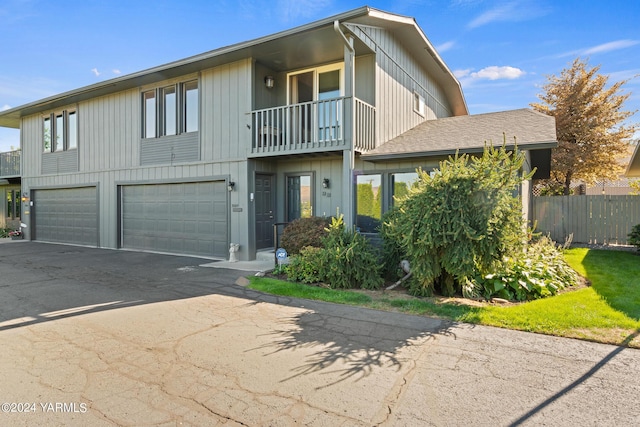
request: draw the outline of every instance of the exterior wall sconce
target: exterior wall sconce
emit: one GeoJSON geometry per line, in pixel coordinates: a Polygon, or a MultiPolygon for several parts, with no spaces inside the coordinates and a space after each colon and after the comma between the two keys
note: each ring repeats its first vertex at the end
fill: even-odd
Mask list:
{"type": "Polygon", "coordinates": [[[228,184],[227,188],[229,192],[232,192],[234,190],[235,186],[235,182],[231,181],[229,181],[228,184]]]}
{"type": "Polygon", "coordinates": [[[273,76],[269,75],[264,78],[264,80],[266,88],[270,89],[274,87],[275,81],[273,76]]]}
{"type": "Polygon", "coordinates": [[[322,182],[322,187],[325,188],[329,188],[330,186],[330,182],[328,178],[324,178],[322,182]]]}

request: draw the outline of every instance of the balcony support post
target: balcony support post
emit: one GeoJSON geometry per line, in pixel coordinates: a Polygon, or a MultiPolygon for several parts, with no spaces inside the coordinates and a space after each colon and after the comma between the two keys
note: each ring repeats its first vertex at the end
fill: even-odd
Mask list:
{"type": "Polygon", "coordinates": [[[356,215],[355,184],[354,178],[355,154],[354,146],[355,130],[354,122],[355,118],[355,88],[354,84],[355,80],[355,53],[353,37],[351,34],[345,35],[340,25],[339,21],[334,21],[334,30],[340,35],[344,42],[344,94],[345,98],[344,109],[344,130],[345,148],[343,151],[343,187],[342,194],[344,221],[345,225],[349,229],[355,225],[356,215]]]}

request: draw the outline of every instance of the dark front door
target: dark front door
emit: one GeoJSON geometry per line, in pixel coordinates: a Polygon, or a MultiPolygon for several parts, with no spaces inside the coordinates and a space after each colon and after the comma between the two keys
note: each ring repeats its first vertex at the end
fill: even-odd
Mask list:
{"type": "Polygon", "coordinates": [[[256,174],[255,181],[255,217],[256,249],[270,248],[274,246],[273,237],[274,212],[275,200],[275,194],[273,186],[274,179],[272,175],[262,174],[256,174]]]}

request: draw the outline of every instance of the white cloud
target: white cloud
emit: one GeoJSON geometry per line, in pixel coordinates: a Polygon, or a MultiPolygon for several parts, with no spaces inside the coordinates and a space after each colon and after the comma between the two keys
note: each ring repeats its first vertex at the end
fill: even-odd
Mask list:
{"type": "Polygon", "coordinates": [[[582,56],[587,56],[593,54],[605,53],[630,47],[640,44],[640,40],[633,40],[625,39],[605,43],[598,45],[582,49],[569,51],[557,55],[554,57],[558,58],[582,56]]]}
{"type": "Polygon", "coordinates": [[[466,77],[471,74],[472,70],[473,69],[465,69],[461,70],[454,70],[453,73],[455,77],[459,79],[462,78],[466,77]]]}
{"type": "Polygon", "coordinates": [[[100,76],[101,74],[98,70],[97,68],[92,68],[91,70],[94,74],[96,76],[100,76]]]}
{"type": "Polygon", "coordinates": [[[113,69],[112,72],[117,75],[120,75],[121,73],[122,72],[118,69],[113,69]]]}
{"type": "Polygon", "coordinates": [[[471,73],[470,76],[475,79],[486,79],[490,80],[507,79],[516,79],[526,74],[527,73],[518,68],[509,66],[490,66],[480,70],[480,71],[471,73]]]}
{"type": "Polygon", "coordinates": [[[457,79],[464,79],[467,83],[476,80],[500,80],[504,79],[511,80],[519,78],[525,75],[527,73],[519,68],[508,66],[488,66],[474,73],[472,69],[466,69],[456,70],[453,72],[457,79]]]}
{"type": "Polygon", "coordinates": [[[472,29],[496,22],[516,22],[533,19],[547,14],[548,10],[533,1],[527,0],[517,0],[502,4],[484,12],[467,24],[467,28],[472,29]]]}
{"type": "Polygon", "coordinates": [[[507,3],[509,4],[502,5],[487,11],[483,13],[470,22],[467,26],[469,28],[475,28],[494,22],[504,21],[508,20],[511,15],[512,17],[515,6],[515,3],[507,3]]]}
{"type": "Polygon", "coordinates": [[[11,106],[10,106],[6,104],[4,105],[0,108],[0,111],[5,111],[11,109],[11,106]]]}
{"type": "Polygon", "coordinates": [[[596,53],[602,53],[622,49],[636,45],[640,43],[638,40],[632,40],[627,39],[623,40],[619,40],[606,43],[595,46],[584,50],[583,54],[588,55],[596,53]]]}
{"type": "Polygon", "coordinates": [[[436,50],[441,53],[449,50],[455,46],[455,41],[449,41],[436,46],[436,50]]]}

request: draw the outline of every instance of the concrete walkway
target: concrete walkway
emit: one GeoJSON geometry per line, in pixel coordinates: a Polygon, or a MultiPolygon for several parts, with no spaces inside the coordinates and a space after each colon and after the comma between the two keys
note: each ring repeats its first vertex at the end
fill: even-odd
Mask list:
{"type": "Polygon", "coordinates": [[[478,426],[552,425],[557,426],[640,426],[640,351],[631,349],[493,328],[457,324],[434,319],[265,295],[234,284],[246,272],[200,267],[201,259],[25,242],[0,246],[0,401],[0,425],[129,426],[279,426],[298,425],[321,426],[478,426]]]}

